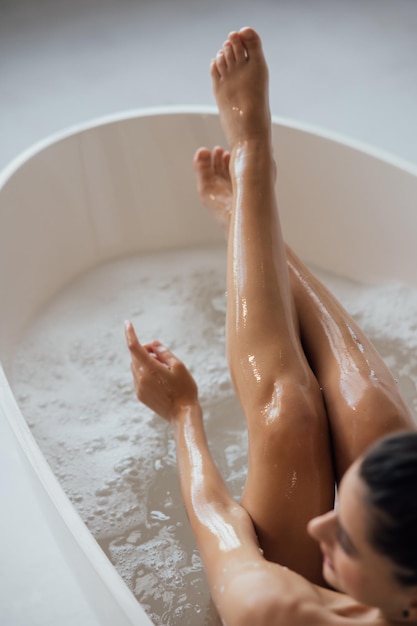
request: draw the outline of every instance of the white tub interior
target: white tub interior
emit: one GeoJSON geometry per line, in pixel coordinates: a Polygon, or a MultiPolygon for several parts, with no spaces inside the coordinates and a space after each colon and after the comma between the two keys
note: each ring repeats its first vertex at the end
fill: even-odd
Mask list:
{"type": "MultiPolygon", "coordinates": [[[[105,263],[140,253],[223,245],[222,235],[201,208],[195,190],[191,161],[197,146],[223,144],[217,116],[211,110],[141,111],[74,129],[29,151],[3,172],[0,181],[0,359],[4,370],[0,371],[0,439],[3,501],[8,502],[1,545],[3,559],[1,617],[11,624],[24,623],[29,614],[32,624],[151,624],[144,611],[97,545],[59,485],[32,436],[13,395],[12,365],[17,345],[28,326],[58,292],[76,278],[105,263]]],[[[274,142],[278,165],[278,195],[285,237],[305,260],[318,267],[361,281],[378,283],[396,281],[417,287],[415,240],[417,229],[417,169],[363,148],[281,120],[274,121],[274,142]]]]}

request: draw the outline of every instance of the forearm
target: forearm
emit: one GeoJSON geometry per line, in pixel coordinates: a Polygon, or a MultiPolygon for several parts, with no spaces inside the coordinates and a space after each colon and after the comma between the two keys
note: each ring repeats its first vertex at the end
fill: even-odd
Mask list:
{"type": "Polygon", "coordinates": [[[204,430],[200,406],[197,404],[183,409],[176,417],[173,426],[176,445],[178,467],[181,489],[189,520],[196,539],[207,574],[211,590],[214,596],[221,581],[222,572],[226,563],[228,567],[239,567],[252,551],[255,557],[259,556],[256,535],[251,521],[245,510],[233,500],[210,454],[204,430]]]}
{"type": "Polygon", "coordinates": [[[292,605],[291,597],[293,586],[292,579],[295,578],[295,586],[300,577],[284,568],[265,561],[260,550],[252,522],[245,509],[233,501],[211,457],[204,432],[200,407],[196,404],[175,417],[174,429],[182,494],[205,568],[212,597],[223,623],[233,626],[244,626],[255,624],[271,626],[298,623],[290,617],[285,607],[286,599],[292,605]]]}

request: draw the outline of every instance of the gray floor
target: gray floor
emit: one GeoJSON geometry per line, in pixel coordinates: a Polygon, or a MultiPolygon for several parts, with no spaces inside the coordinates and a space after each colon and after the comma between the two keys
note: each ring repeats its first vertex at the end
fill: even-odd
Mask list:
{"type": "Polygon", "coordinates": [[[30,144],[64,127],[105,114],[140,107],[177,104],[214,104],[208,72],[209,61],[229,31],[250,23],[262,34],[271,70],[271,104],[273,114],[310,123],[354,138],[417,163],[417,0],[221,0],[0,0],[0,168],[30,144]]]}

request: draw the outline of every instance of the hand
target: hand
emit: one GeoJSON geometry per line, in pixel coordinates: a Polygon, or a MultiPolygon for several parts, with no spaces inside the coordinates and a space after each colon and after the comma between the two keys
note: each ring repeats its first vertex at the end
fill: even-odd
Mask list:
{"type": "Polygon", "coordinates": [[[125,327],[127,345],[132,356],[131,366],[136,392],[138,399],[163,418],[171,422],[184,408],[198,403],[198,390],[195,382],[185,365],[158,341],[143,345],[139,343],[135,331],[131,322],[126,322],[125,327]]]}

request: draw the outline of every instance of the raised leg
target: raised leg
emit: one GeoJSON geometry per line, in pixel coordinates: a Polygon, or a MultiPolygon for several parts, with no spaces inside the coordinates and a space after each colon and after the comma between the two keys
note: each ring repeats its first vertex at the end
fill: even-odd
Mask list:
{"type": "Polygon", "coordinates": [[[339,302],[319,280],[312,274],[288,247],[287,254],[292,293],[296,304],[303,346],[310,364],[322,388],[330,425],[337,478],[341,479],[346,470],[365,449],[378,438],[396,430],[416,428],[408,409],[399,393],[397,385],[390,371],[370,341],[339,302]]]}
{"type": "MultiPolygon", "coordinates": [[[[307,522],[314,516],[329,509],[333,505],[334,483],[327,419],[319,386],[307,362],[299,338],[290,289],[286,254],[281,232],[274,190],[275,166],[272,154],[270,120],[267,91],[267,70],[259,38],[251,28],[232,34],[212,65],[213,88],[219,107],[222,124],[231,148],[230,169],[232,189],[232,201],[228,253],[228,299],[227,322],[228,355],[231,374],[247,420],[249,440],[248,475],[242,502],[252,518],[266,557],[288,566],[316,582],[322,582],[320,550],[306,532],[307,522]]],[[[204,171],[215,173],[217,183],[221,184],[223,157],[202,150],[196,155],[196,167],[204,184],[204,171]]]]}
{"type": "MultiPolygon", "coordinates": [[[[338,482],[348,467],[373,441],[394,430],[416,428],[409,411],[399,394],[397,384],[377,351],[340,303],[306,267],[287,245],[287,255],[291,290],[294,300],[302,336],[303,346],[310,364],[323,390],[332,437],[336,472],[338,482]]],[[[201,200],[228,234],[232,202],[232,188],[228,168],[229,153],[217,147],[213,152],[203,148],[196,153],[195,166],[201,200]]]]}

